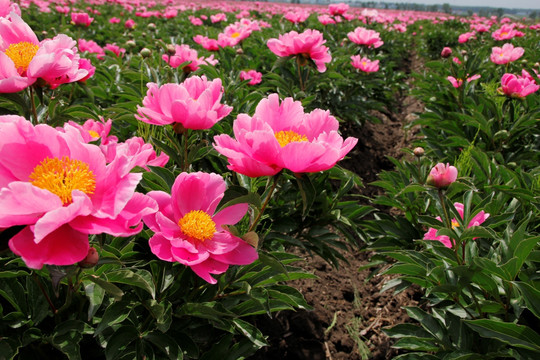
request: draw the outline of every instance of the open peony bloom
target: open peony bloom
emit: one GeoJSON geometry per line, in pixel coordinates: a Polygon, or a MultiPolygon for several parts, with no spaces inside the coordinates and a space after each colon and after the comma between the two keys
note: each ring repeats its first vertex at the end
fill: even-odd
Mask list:
{"type": "Polygon", "coordinates": [[[472,32],[467,32],[459,35],[458,40],[459,43],[465,43],[469,41],[470,39],[475,37],[476,34],[473,30],[472,32]]]}
{"type": "Polygon", "coordinates": [[[369,47],[377,48],[383,45],[385,43],[381,40],[380,35],[377,31],[373,30],[369,30],[363,27],[357,27],[354,31],[347,34],[348,38],[353,42],[359,45],[365,45],[369,47]]]}
{"type": "Polygon", "coordinates": [[[151,251],[159,258],[166,261],[177,262],[190,267],[196,274],[209,283],[214,284],[218,281],[211,275],[224,273],[230,265],[243,265],[250,264],[258,258],[257,250],[225,229],[222,225],[234,225],[244,217],[248,209],[248,204],[243,203],[231,206],[215,213],[218,204],[223,197],[226,185],[221,175],[199,172],[193,173],[181,173],[175,180],[170,195],[160,191],[152,191],[147,194],[159,204],[159,212],[143,217],[144,222],[155,234],[149,241],[151,251]]]}
{"type": "MultiPolygon", "coordinates": [[[[444,235],[437,236],[437,230],[434,228],[429,228],[425,234],[423,240],[434,240],[439,241],[449,248],[452,248],[452,242],[448,236],[444,235]]],[[[475,216],[473,218],[468,225],[467,228],[474,226],[478,226],[482,224],[490,215],[482,210],[475,216]]],[[[460,203],[454,203],[454,206],[460,215],[461,218],[463,218],[463,212],[464,206],[460,203]]],[[[459,227],[458,221],[454,218],[452,221],[452,228],[459,227]]],[[[436,220],[442,221],[441,217],[437,217],[436,220]]]]}
{"type": "Polygon", "coordinates": [[[127,156],[118,156],[108,164],[99,146],[83,142],[80,130],[67,124],[60,130],[44,125],[33,126],[30,122],[19,116],[0,116],[0,122],[0,225],[0,229],[20,225],[26,226],[9,241],[9,247],[16,254],[22,257],[28,267],[38,269],[45,264],[60,265],[71,265],[84,259],[88,253],[89,247],[88,235],[106,233],[115,236],[130,236],[142,230],[142,216],[155,212],[157,208],[155,200],[134,191],[142,176],[140,173],[131,173],[132,167],[127,156]]]}
{"type": "Polygon", "coordinates": [[[267,45],[270,50],[275,54],[282,57],[291,56],[298,56],[301,64],[305,64],[309,58],[314,62],[319,72],[323,72],[326,71],[326,64],[330,62],[332,58],[328,51],[327,47],[322,45],[327,41],[323,39],[323,34],[316,30],[307,29],[307,30],[300,34],[295,31],[280,35],[278,39],[273,38],[268,40],[267,45]]]}
{"type": "Polygon", "coordinates": [[[233,125],[235,140],[225,133],[214,137],[214,146],[217,151],[228,158],[229,163],[228,168],[239,173],[252,177],[274,175],[285,168],[297,173],[324,171],[331,168],[349,152],[356,144],[358,139],[350,137],[344,141],[338,132],[338,121],[327,111],[317,109],[309,113],[305,113],[301,103],[290,98],[285,99],[280,103],[278,94],[271,94],[257,105],[255,113],[252,117],[246,114],[239,114],[233,125]]]}
{"type": "Polygon", "coordinates": [[[88,13],[80,12],[72,12],[71,15],[71,20],[73,24],[78,25],[83,25],[87,27],[93,22],[94,18],[90,17],[88,13]]]}
{"type": "Polygon", "coordinates": [[[215,65],[218,61],[214,59],[213,54],[208,58],[198,57],[198,52],[187,45],[183,44],[183,45],[174,45],[175,54],[170,56],[166,54],[162,55],[162,59],[166,62],[173,68],[178,68],[182,63],[188,62],[188,64],[184,65],[183,70],[186,73],[198,70],[200,64],[208,64],[215,65]]]}
{"type": "Polygon", "coordinates": [[[496,64],[506,64],[510,62],[514,61],[520,58],[524,53],[524,49],[521,47],[514,47],[512,44],[508,43],[500,47],[492,47],[492,53],[490,57],[491,61],[496,64]]]}
{"type": "Polygon", "coordinates": [[[8,93],[17,92],[35,83],[41,77],[48,85],[54,88],[61,84],[78,81],[88,76],[88,70],[79,67],[80,56],[77,51],[76,42],[66,35],[61,34],[52,39],[46,39],[39,43],[35,34],[27,24],[15,13],[11,13],[9,18],[0,18],[0,93],[8,93]]]}
{"type": "Polygon", "coordinates": [[[517,76],[513,74],[506,73],[501,77],[501,82],[502,87],[500,89],[501,92],[510,97],[517,98],[522,98],[527,96],[537,91],[540,87],[540,86],[536,84],[534,80],[529,77],[525,76],[517,76]]]}
{"type": "Polygon", "coordinates": [[[249,70],[247,71],[241,71],[240,75],[240,79],[243,80],[250,80],[248,84],[251,85],[256,85],[262,82],[262,73],[258,72],[255,70],[249,70]]]}
{"type": "Polygon", "coordinates": [[[438,188],[443,188],[447,187],[452,183],[456,181],[458,173],[457,168],[448,164],[439,163],[434,167],[433,167],[428,176],[427,180],[427,184],[432,185],[438,188]]]}
{"type": "Polygon", "coordinates": [[[0,0],[0,17],[8,17],[11,12],[15,13],[19,16],[21,16],[21,11],[19,5],[16,3],[10,1],[12,0],[0,0]]]}
{"type": "MultiPolygon", "coordinates": [[[[458,78],[459,79],[457,79],[452,76],[448,76],[447,79],[451,83],[453,87],[458,88],[462,86],[463,82],[463,80],[458,78]]],[[[481,78],[481,75],[479,74],[474,75],[469,77],[467,73],[467,77],[466,79],[467,83],[468,83],[474,80],[481,78]]]]}
{"type": "Polygon", "coordinates": [[[377,72],[379,69],[379,60],[372,61],[370,60],[366,57],[360,58],[360,55],[354,55],[356,56],[351,56],[351,65],[357,69],[361,70],[361,71],[369,73],[372,72],[377,72]]]}
{"type": "Polygon", "coordinates": [[[184,128],[197,130],[202,129],[208,129],[226,116],[232,111],[232,107],[220,103],[223,93],[223,89],[221,79],[217,78],[212,81],[208,81],[205,76],[200,77],[196,76],[192,76],[180,84],[171,83],[160,86],[154,83],[147,84],[148,90],[146,97],[143,100],[143,107],[138,106],[138,112],[139,116],[135,115],[137,119],[151,124],[160,125],[164,125],[176,123],[181,124],[184,128]]]}

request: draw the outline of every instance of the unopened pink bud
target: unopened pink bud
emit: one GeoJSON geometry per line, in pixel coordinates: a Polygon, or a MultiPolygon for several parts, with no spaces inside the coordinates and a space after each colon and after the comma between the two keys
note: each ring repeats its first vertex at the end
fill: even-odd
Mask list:
{"type": "Polygon", "coordinates": [[[456,181],[458,173],[457,168],[448,164],[439,163],[434,167],[432,168],[426,182],[429,186],[430,185],[434,186],[438,188],[446,188],[452,183],[456,181]]]}
{"type": "Polygon", "coordinates": [[[78,263],[78,265],[82,268],[89,268],[93,267],[98,264],[99,259],[99,255],[97,251],[94,247],[90,247],[87,255],[83,260],[78,263]]]}
{"type": "Polygon", "coordinates": [[[441,57],[446,58],[448,58],[452,53],[452,49],[448,47],[444,47],[442,51],[441,52],[441,57]]]}

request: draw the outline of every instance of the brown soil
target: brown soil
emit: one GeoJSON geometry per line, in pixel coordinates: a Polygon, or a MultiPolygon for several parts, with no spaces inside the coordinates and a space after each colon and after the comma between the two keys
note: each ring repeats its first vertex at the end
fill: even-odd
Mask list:
{"type": "MultiPolygon", "coordinates": [[[[259,318],[256,325],[268,338],[270,346],[261,349],[249,360],[324,360],[393,359],[399,352],[391,347],[393,341],[386,336],[382,330],[384,327],[410,321],[402,307],[417,305],[422,296],[417,288],[410,288],[395,296],[391,290],[381,293],[381,288],[392,276],[377,276],[370,278],[371,269],[366,269],[359,272],[359,268],[369,263],[370,253],[356,251],[343,254],[348,262],[336,269],[319,257],[314,258],[300,253],[306,260],[302,267],[307,271],[316,274],[319,279],[300,280],[292,283],[305,297],[308,303],[314,308],[310,311],[285,311],[275,314],[273,318],[259,318]]],[[[343,129],[343,135],[359,137],[358,144],[349,155],[349,159],[342,161],[341,165],[361,176],[367,188],[361,190],[362,195],[371,197],[379,193],[379,189],[369,185],[382,170],[390,170],[394,168],[388,157],[400,158],[403,154],[402,149],[410,145],[416,131],[405,133],[403,126],[411,121],[417,112],[422,111],[422,104],[410,96],[405,96],[398,100],[399,104],[390,117],[380,114],[381,124],[366,123],[362,128],[343,129]]],[[[421,65],[417,57],[413,56],[405,71],[417,71],[421,65]]]]}

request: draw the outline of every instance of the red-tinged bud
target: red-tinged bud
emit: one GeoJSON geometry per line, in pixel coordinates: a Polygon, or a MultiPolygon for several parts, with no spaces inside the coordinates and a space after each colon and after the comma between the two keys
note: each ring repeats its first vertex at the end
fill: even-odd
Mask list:
{"type": "Polygon", "coordinates": [[[99,255],[97,251],[94,247],[90,247],[87,255],[83,260],[78,263],[78,265],[82,268],[89,268],[93,267],[98,264],[99,259],[99,255]]]}
{"type": "Polygon", "coordinates": [[[423,156],[425,151],[424,150],[422,147],[417,147],[415,148],[414,148],[413,152],[415,156],[419,157],[423,156]]]}
{"type": "Polygon", "coordinates": [[[452,49],[448,47],[444,47],[442,51],[441,52],[441,57],[446,58],[448,58],[452,53],[452,49]]]}

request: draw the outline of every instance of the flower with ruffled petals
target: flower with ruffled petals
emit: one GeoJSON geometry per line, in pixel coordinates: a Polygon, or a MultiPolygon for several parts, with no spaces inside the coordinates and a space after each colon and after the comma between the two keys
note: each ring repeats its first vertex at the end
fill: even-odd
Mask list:
{"type": "Polygon", "coordinates": [[[429,186],[430,185],[434,186],[438,188],[446,188],[451,184],[456,181],[458,173],[457,168],[448,164],[439,163],[434,167],[432,168],[426,182],[429,186]]]}
{"type": "Polygon", "coordinates": [[[224,225],[234,225],[244,217],[248,209],[248,203],[237,204],[226,208],[216,213],[217,205],[223,197],[226,185],[221,175],[199,172],[193,173],[182,173],[177,177],[171,190],[171,194],[159,191],[152,191],[147,194],[159,204],[158,212],[143,218],[146,225],[155,233],[149,240],[150,249],[160,259],[171,262],[177,262],[190,267],[199,277],[214,285],[217,281],[212,275],[222,274],[228,269],[229,265],[247,265],[259,258],[256,249],[225,229],[224,225]]]}
{"type": "Polygon", "coordinates": [[[367,73],[373,72],[377,72],[379,69],[379,60],[372,61],[370,60],[366,57],[361,58],[360,55],[354,55],[356,56],[351,56],[351,65],[357,69],[367,73]]]}
{"type": "Polygon", "coordinates": [[[0,93],[6,93],[17,92],[31,85],[41,78],[53,88],[60,84],[78,81],[87,76],[88,70],[78,68],[80,57],[75,46],[75,41],[63,34],[58,35],[53,39],[46,39],[40,42],[29,26],[15,13],[11,13],[9,18],[0,18],[0,93]]]}
{"type": "Polygon", "coordinates": [[[73,24],[78,25],[82,25],[87,27],[93,22],[94,18],[90,17],[87,13],[82,13],[72,12],[71,15],[71,20],[73,24]]]}
{"type": "Polygon", "coordinates": [[[467,32],[459,35],[458,40],[459,43],[465,43],[467,42],[477,34],[473,31],[474,32],[467,32]]]}
{"type": "Polygon", "coordinates": [[[267,45],[272,52],[278,56],[284,57],[289,56],[298,56],[300,60],[300,63],[307,63],[308,59],[312,60],[320,73],[326,71],[326,64],[330,62],[332,58],[328,51],[327,47],[322,45],[327,41],[323,39],[323,34],[316,30],[309,29],[300,34],[295,31],[280,35],[278,39],[273,38],[268,40],[267,45]]]}
{"type": "Polygon", "coordinates": [[[295,11],[289,11],[284,14],[284,18],[292,23],[302,23],[307,20],[307,19],[310,15],[311,14],[307,11],[298,9],[295,9],[295,11]]]}
{"type": "Polygon", "coordinates": [[[85,259],[89,248],[88,235],[106,233],[115,236],[128,236],[138,233],[142,228],[141,218],[158,210],[154,200],[134,191],[141,178],[141,173],[133,173],[126,156],[119,156],[107,164],[104,156],[98,146],[84,142],[78,129],[67,125],[61,131],[44,124],[35,126],[20,116],[1,116],[0,122],[0,217],[0,228],[23,225],[23,229],[9,241],[9,247],[16,254],[22,257],[28,267],[38,269],[45,264],[60,265],[71,265],[85,259]]]}
{"type": "Polygon", "coordinates": [[[200,35],[196,35],[193,39],[195,43],[199,44],[205,49],[211,51],[218,51],[219,49],[219,45],[218,40],[209,38],[206,36],[200,35]]]}
{"type": "Polygon", "coordinates": [[[290,98],[285,99],[280,103],[278,94],[272,94],[260,101],[252,117],[246,114],[239,114],[233,125],[235,139],[225,134],[214,136],[214,148],[221,154],[227,157],[229,162],[228,168],[236,172],[252,177],[274,175],[283,169],[288,169],[296,173],[316,172],[330,169],[354,147],[358,140],[349,136],[345,141],[338,133],[338,121],[327,111],[316,109],[310,113],[305,113],[301,103],[290,98]]]}
{"type": "Polygon", "coordinates": [[[215,65],[216,60],[214,60],[213,55],[207,59],[203,57],[198,57],[198,52],[187,45],[183,44],[184,45],[175,45],[174,47],[175,51],[174,55],[170,55],[170,56],[166,54],[162,55],[162,59],[166,62],[173,68],[178,68],[182,63],[189,62],[183,67],[183,71],[187,73],[198,70],[200,64],[210,64],[215,65]]]}
{"type": "Polygon", "coordinates": [[[329,4],[328,9],[331,15],[343,15],[349,9],[349,5],[344,3],[340,3],[336,4],[329,4]]]}
{"type": "Polygon", "coordinates": [[[513,98],[522,98],[527,96],[537,91],[540,87],[540,86],[536,84],[534,80],[526,76],[517,76],[513,74],[505,73],[501,79],[501,86],[500,91],[506,95],[513,98]]]}
{"type": "Polygon", "coordinates": [[[500,29],[495,30],[492,34],[492,38],[499,41],[504,40],[509,40],[515,37],[520,37],[524,35],[524,33],[514,29],[514,25],[508,24],[503,24],[500,29]]]}
{"type": "Polygon", "coordinates": [[[79,39],[78,41],[78,45],[79,51],[84,52],[93,53],[97,54],[97,58],[99,59],[103,59],[105,54],[105,50],[94,41],[92,40],[79,39]]]}
{"type": "Polygon", "coordinates": [[[184,129],[208,129],[226,116],[232,111],[232,107],[220,103],[223,93],[223,89],[221,79],[217,78],[212,81],[208,81],[205,76],[200,77],[196,76],[192,76],[180,84],[175,84],[171,83],[160,86],[154,83],[147,84],[148,90],[146,97],[143,100],[143,107],[138,106],[138,114],[137,119],[151,124],[162,125],[177,123],[182,125],[184,129]]]}
{"type": "Polygon", "coordinates": [[[518,59],[523,55],[525,50],[521,47],[514,47],[512,44],[508,43],[500,47],[492,47],[492,53],[490,57],[491,61],[496,64],[506,64],[510,62],[514,61],[518,59]]]}
{"type": "Polygon", "coordinates": [[[240,79],[243,80],[250,80],[249,85],[256,85],[262,82],[262,73],[258,72],[255,70],[249,70],[247,71],[241,71],[240,75],[240,79]]]}
{"type": "Polygon", "coordinates": [[[107,50],[111,52],[118,57],[123,57],[126,51],[126,49],[122,48],[115,44],[116,43],[111,44],[107,43],[103,48],[105,50],[107,50]]]}
{"type": "MultiPolygon", "coordinates": [[[[452,77],[454,76],[449,76],[448,75],[447,80],[450,81],[453,87],[458,88],[463,84],[463,79],[452,77]]],[[[481,76],[480,74],[476,74],[472,76],[469,77],[467,73],[467,77],[466,79],[467,83],[468,83],[474,80],[481,78],[481,76]]]]}
{"type": "MultiPolygon", "coordinates": [[[[19,16],[21,16],[21,11],[19,5],[16,3],[11,2],[11,0],[0,0],[0,17],[8,17],[11,12],[13,12],[19,16]]],[[[69,7],[68,10],[69,12],[69,7]]]]}
{"type": "MultiPolygon", "coordinates": [[[[429,228],[425,234],[423,240],[434,240],[439,241],[449,248],[452,248],[452,242],[449,237],[445,235],[441,235],[437,236],[437,230],[434,228],[429,228]]],[[[470,222],[467,227],[468,228],[481,225],[490,215],[489,213],[485,213],[482,209],[477,215],[476,214],[470,222]]],[[[463,220],[464,205],[460,203],[454,203],[454,206],[460,215],[463,220]]],[[[455,218],[451,220],[453,228],[459,227],[459,223],[455,218]]],[[[437,220],[442,221],[440,217],[436,217],[437,220]]]]}
{"type": "Polygon", "coordinates": [[[354,31],[347,34],[348,38],[353,42],[359,45],[365,45],[369,47],[377,48],[383,45],[385,43],[381,39],[379,33],[373,30],[369,30],[363,27],[357,27],[354,31]]]}

